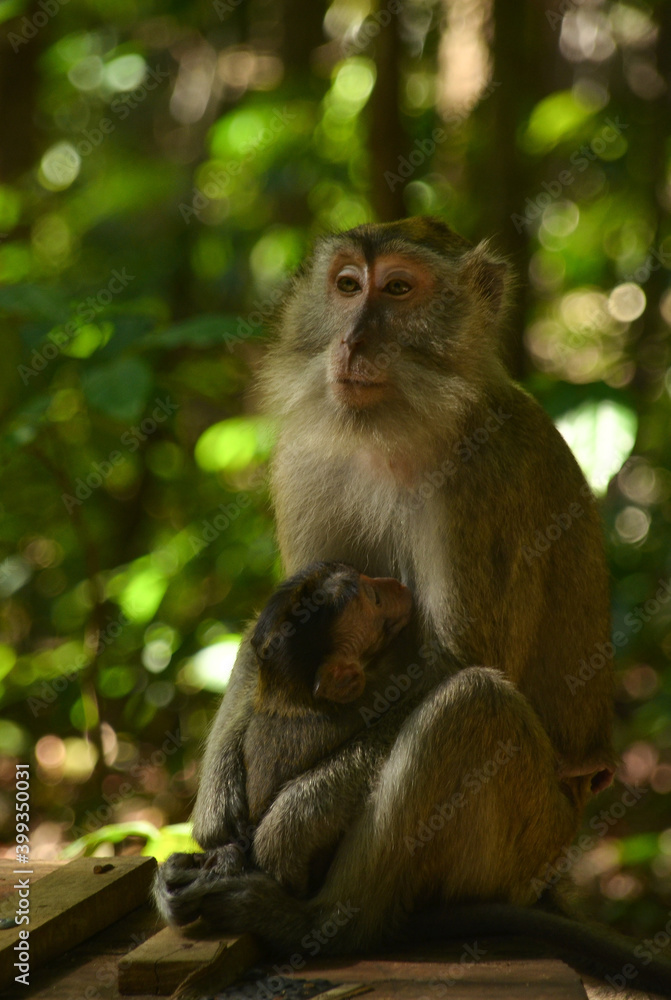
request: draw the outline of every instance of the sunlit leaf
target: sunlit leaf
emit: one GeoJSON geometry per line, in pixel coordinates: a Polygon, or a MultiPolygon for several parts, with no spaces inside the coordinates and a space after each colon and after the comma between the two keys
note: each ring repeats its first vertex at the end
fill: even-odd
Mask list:
{"type": "Polygon", "coordinates": [[[63,858],[68,860],[81,855],[86,856],[91,856],[99,845],[106,843],[117,844],[131,836],[144,838],[152,844],[160,840],[160,833],[157,827],[146,821],[137,820],[122,823],[106,825],[79,838],[62,850],[61,854],[63,858]]]}
{"type": "Polygon", "coordinates": [[[184,668],[184,678],[189,685],[196,688],[217,692],[225,691],[235,662],[241,639],[241,635],[230,635],[220,641],[206,647],[190,659],[184,668]]]}
{"type": "Polygon", "coordinates": [[[555,92],[539,102],[532,111],[525,131],[522,136],[522,144],[526,150],[537,154],[549,151],[561,141],[574,135],[595,113],[595,107],[581,99],[571,90],[555,92]]]}
{"type": "Polygon", "coordinates": [[[125,615],[131,620],[141,622],[150,620],[158,608],[168,586],[168,578],[155,567],[147,566],[135,572],[120,595],[120,603],[125,615]]]}
{"type": "Polygon", "coordinates": [[[154,856],[160,864],[172,853],[192,853],[201,851],[200,846],[193,840],[191,823],[180,823],[162,827],[158,832],[158,837],[150,842],[149,838],[141,853],[146,856],[154,856]]]}
{"type": "Polygon", "coordinates": [[[657,833],[646,833],[624,838],[620,842],[621,858],[622,864],[638,864],[651,861],[659,852],[659,838],[657,833]]]}
{"type": "Polygon", "coordinates": [[[635,442],[638,423],[636,412],[623,403],[610,400],[588,401],[565,414],[557,422],[558,429],[573,451],[591,487],[598,496],[604,494],[610,480],[620,469],[631,452],[635,442]]]}
{"type": "Polygon", "coordinates": [[[255,460],[263,460],[268,456],[273,440],[272,426],[269,422],[260,418],[246,417],[237,417],[212,425],[200,436],[195,449],[195,457],[200,467],[208,471],[230,470],[234,471],[246,468],[255,460]]]}

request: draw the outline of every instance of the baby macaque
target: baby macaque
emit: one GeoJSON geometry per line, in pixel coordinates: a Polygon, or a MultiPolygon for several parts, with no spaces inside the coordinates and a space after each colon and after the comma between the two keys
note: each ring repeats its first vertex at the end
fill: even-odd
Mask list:
{"type": "MultiPolygon", "coordinates": [[[[320,562],[309,566],[281,584],[262,611],[249,638],[258,666],[253,712],[242,741],[250,832],[254,829],[285,784],[308,771],[365,727],[380,683],[388,680],[391,669],[399,670],[398,656],[379,656],[411,618],[412,598],[409,589],[393,578],[370,578],[342,562],[320,562]]],[[[301,894],[321,881],[344,829],[334,819],[332,832],[320,844],[307,870],[286,886],[301,894]]],[[[240,873],[246,866],[245,851],[233,841],[202,855],[187,856],[191,862],[226,876],[240,873]]]]}
{"type": "Polygon", "coordinates": [[[258,676],[253,715],[245,734],[244,751],[250,821],[257,824],[283,784],[302,773],[337,748],[365,725],[366,714],[360,711],[373,700],[377,682],[398,664],[397,660],[378,656],[411,618],[412,600],[409,590],[394,578],[369,578],[344,563],[315,563],[284,582],[271,598],[258,619],[250,640],[258,661],[258,676]]]}

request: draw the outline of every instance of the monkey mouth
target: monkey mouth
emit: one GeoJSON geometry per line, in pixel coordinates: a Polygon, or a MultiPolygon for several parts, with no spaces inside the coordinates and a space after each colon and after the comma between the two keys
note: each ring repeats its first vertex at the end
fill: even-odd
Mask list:
{"type": "Polygon", "coordinates": [[[367,409],[384,400],[388,393],[388,383],[384,381],[371,379],[356,373],[347,373],[349,374],[336,375],[332,383],[333,394],[337,401],[346,408],[358,410],[367,409]]]}
{"type": "Polygon", "coordinates": [[[385,381],[371,379],[362,375],[351,374],[353,375],[339,376],[335,378],[336,383],[347,386],[352,386],[356,388],[380,388],[386,385],[385,381]]]}

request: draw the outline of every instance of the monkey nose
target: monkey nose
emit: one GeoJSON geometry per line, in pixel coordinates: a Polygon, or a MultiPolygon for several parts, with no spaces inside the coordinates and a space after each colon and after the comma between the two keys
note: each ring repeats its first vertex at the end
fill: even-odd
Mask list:
{"type": "Polygon", "coordinates": [[[344,335],[341,340],[341,344],[351,351],[362,344],[365,340],[363,331],[354,330],[344,335]]]}

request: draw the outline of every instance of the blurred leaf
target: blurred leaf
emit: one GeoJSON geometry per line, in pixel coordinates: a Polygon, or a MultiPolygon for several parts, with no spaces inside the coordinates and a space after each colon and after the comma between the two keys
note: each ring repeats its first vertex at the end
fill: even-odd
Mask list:
{"type": "Polygon", "coordinates": [[[576,457],[588,482],[597,495],[603,495],[612,476],[618,472],[631,453],[636,437],[638,420],[635,411],[622,403],[607,400],[599,402],[589,401],[563,415],[557,422],[557,427],[576,457]]]}
{"type": "Polygon", "coordinates": [[[23,284],[0,288],[0,310],[13,314],[18,314],[31,319],[43,319],[52,322],[65,322],[69,317],[69,306],[67,298],[62,291],[37,285],[23,284]]]}
{"type": "Polygon", "coordinates": [[[202,315],[167,328],[167,329],[146,334],[140,341],[141,346],[174,348],[184,346],[205,347],[224,342],[225,338],[234,336],[241,320],[223,315],[202,315]]]}
{"type": "Polygon", "coordinates": [[[537,154],[548,152],[562,140],[572,137],[595,113],[595,107],[576,96],[572,90],[554,92],[539,102],[534,108],[522,137],[522,145],[529,152],[537,154]]]}
{"type": "Polygon", "coordinates": [[[621,863],[633,865],[648,862],[657,856],[659,852],[659,838],[657,833],[647,833],[623,838],[620,842],[620,851],[621,863]]]}
{"type": "Polygon", "coordinates": [[[200,467],[208,471],[228,470],[233,471],[245,469],[255,460],[261,461],[268,457],[274,438],[272,424],[266,419],[254,417],[236,417],[212,425],[200,437],[195,448],[195,457],[200,467]]]}
{"type": "Polygon", "coordinates": [[[184,677],[189,685],[197,689],[203,689],[219,693],[223,693],[226,689],[237,655],[241,640],[241,635],[229,635],[218,642],[206,647],[192,657],[190,661],[184,667],[184,677]]]}
{"type": "Polygon", "coordinates": [[[109,363],[85,370],[82,374],[82,388],[87,399],[91,405],[107,415],[124,422],[130,422],[139,418],[144,411],[153,383],[152,371],[147,363],[137,357],[123,357],[109,363]]]}
{"type": "Polygon", "coordinates": [[[165,861],[171,853],[201,853],[202,850],[192,837],[192,823],[180,823],[162,827],[158,832],[158,838],[152,842],[148,841],[141,853],[150,856],[154,856],[159,863],[165,861]]]}
{"type": "Polygon", "coordinates": [[[99,845],[105,843],[117,844],[131,836],[146,838],[148,844],[158,844],[160,837],[159,829],[149,822],[137,820],[123,823],[106,825],[79,838],[62,850],[61,854],[64,859],[68,860],[81,855],[86,856],[91,856],[99,845]]]}

